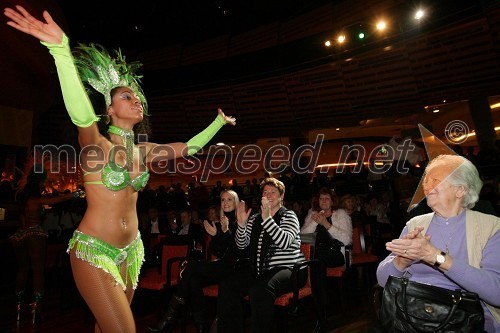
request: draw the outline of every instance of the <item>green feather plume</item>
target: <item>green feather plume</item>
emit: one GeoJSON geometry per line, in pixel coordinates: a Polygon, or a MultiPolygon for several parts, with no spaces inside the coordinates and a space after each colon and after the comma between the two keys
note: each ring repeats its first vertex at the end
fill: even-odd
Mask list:
{"type": "Polygon", "coordinates": [[[112,58],[108,52],[100,45],[96,44],[80,44],[75,49],[75,63],[82,81],[104,95],[107,107],[111,104],[111,90],[117,87],[124,86],[131,88],[141,100],[144,114],[148,116],[147,107],[147,102],[143,92],[140,86],[141,75],[136,74],[137,70],[143,65],[139,62],[134,62],[127,64],[120,50],[115,51],[116,57],[112,58]]]}

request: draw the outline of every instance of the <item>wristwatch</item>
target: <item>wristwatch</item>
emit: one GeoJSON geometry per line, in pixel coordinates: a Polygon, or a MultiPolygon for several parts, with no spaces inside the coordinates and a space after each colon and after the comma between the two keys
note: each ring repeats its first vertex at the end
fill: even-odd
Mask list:
{"type": "Polygon", "coordinates": [[[442,251],[440,253],[436,255],[436,260],[434,264],[435,267],[440,267],[440,265],[444,263],[446,260],[446,253],[442,251]]]}

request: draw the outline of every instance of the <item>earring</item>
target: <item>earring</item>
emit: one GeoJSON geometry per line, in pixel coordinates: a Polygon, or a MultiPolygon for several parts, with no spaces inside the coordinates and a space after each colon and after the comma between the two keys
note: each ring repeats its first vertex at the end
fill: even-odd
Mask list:
{"type": "Polygon", "coordinates": [[[104,120],[106,125],[107,125],[109,124],[111,120],[109,115],[108,114],[104,116],[104,119],[106,120],[104,120]]]}

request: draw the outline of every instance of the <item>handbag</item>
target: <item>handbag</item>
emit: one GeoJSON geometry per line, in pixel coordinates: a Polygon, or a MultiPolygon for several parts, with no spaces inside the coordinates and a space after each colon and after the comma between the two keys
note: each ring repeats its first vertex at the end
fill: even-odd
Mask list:
{"type": "Polygon", "coordinates": [[[477,294],[458,289],[451,290],[412,281],[405,278],[390,276],[383,290],[380,310],[378,314],[379,323],[386,332],[411,332],[417,333],[430,332],[445,333],[452,332],[475,333],[484,332],[484,312],[477,294]]]}

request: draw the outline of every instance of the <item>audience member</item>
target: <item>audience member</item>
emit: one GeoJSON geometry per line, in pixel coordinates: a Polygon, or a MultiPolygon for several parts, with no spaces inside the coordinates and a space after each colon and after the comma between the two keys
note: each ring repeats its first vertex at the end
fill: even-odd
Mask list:
{"type": "Polygon", "coordinates": [[[191,211],[187,208],[180,210],[180,225],[175,223],[171,225],[172,231],[172,237],[167,237],[166,242],[172,244],[185,244],[189,245],[189,256],[193,258],[203,258],[203,240],[202,233],[200,225],[192,224],[191,221],[191,211]]]}
{"type": "Polygon", "coordinates": [[[349,216],[344,209],[339,208],[339,200],[336,194],[331,190],[327,188],[321,188],[319,191],[319,209],[310,213],[305,219],[305,223],[301,230],[302,234],[312,233],[316,233],[315,258],[319,260],[319,265],[317,277],[318,294],[317,299],[319,303],[319,311],[324,312],[319,314],[320,321],[317,326],[324,328],[326,325],[326,309],[328,301],[327,294],[327,286],[326,267],[337,267],[345,264],[345,257],[341,250],[343,246],[352,244],[352,224],[349,216]]]}
{"type": "MultiPolygon", "coordinates": [[[[251,332],[258,333],[272,332],[273,326],[274,301],[280,295],[292,289],[291,276],[294,264],[305,259],[300,250],[299,224],[295,214],[282,206],[285,190],[283,183],[273,178],[266,178],[261,184],[262,195],[261,204],[261,212],[250,216],[251,210],[246,211],[245,202],[240,202],[237,209],[237,216],[236,243],[239,249],[248,249],[251,264],[223,280],[220,284],[217,306],[218,323],[217,328],[219,333],[243,332],[245,321],[242,301],[243,297],[248,295],[251,309],[251,332]]],[[[307,276],[307,271],[303,270],[300,278],[301,284],[305,283],[307,276]]]]}

